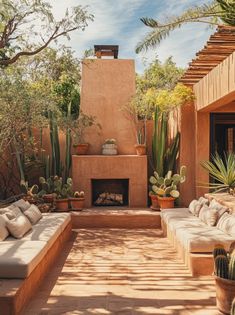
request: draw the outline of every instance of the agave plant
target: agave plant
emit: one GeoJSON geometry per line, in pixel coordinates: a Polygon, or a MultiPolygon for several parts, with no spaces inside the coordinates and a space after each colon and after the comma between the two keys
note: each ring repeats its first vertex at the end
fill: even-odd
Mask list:
{"type": "Polygon", "coordinates": [[[208,3],[209,4],[196,5],[188,9],[178,16],[167,17],[164,21],[160,22],[152,18],[141,18],[141,20],[144,24],[152,29],[141,42],[137,45],[136,52],[138,53],[144,50],[148,50],[149,48],[153,48],[160,44],[163,39],[167,38],[172,31],[178,28],[182,27],[183,24],[190,23],[206,23],[212,26],[223,25],[235,26],[235,0],[215,0],[208,3]]]}
{"type": "Polygon", "coordinates": [[[210,176],[215,180],[215,182],[208,185],[203,186],[215,190],[216,192],[221,191],[235,192],[235,153],[231,153],[225,154],[223,159],[217,152],[216,154],[212,156],[212,161],[205,161],[201,162],[201,166],[206,170],[208,171],[210,176]]]}

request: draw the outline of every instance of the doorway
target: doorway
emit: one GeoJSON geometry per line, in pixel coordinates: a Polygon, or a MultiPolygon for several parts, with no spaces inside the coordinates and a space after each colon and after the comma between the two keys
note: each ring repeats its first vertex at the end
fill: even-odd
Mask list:
{"type": "Polygon", "coordinates": [[[210,133],[210,154],[215,154],[215,152],[218,152],[220,156],[223,156],[225,151],[226,152],[228,153],[235,152],[235,113],[214,113],[210,114],[210,124],[211,128],[210,133]]]}

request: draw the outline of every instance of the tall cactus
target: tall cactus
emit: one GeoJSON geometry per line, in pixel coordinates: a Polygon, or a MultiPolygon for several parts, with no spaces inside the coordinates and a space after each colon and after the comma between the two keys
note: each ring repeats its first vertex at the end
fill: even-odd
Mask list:
{"type": "Polygon", "coordinates": [[[231,280],[235,280],[235,253],[233,253],[230,257],[229,265],[228,278],[231,280]]]}
{"type": "MultiPolygon", "coordinates": [[[[65,163],[64,180],[65,181],[69,178],[71,165],[71,159],[72,161],[71,154],[71,130],[68,126],[66,129],[66,146],[65,163]]],[[[71,119],[71,103],[70,101],[68,105],[67,118],[68,120],[71,119]]]]}
{"type": "Polygon", "coordinates": [[[227,257],[227,253],[223,246],[224,245],[219,244],[217,245],[216,245],[213,251],[213,254],[214,260],[217,256],[222,255],[223,255],[227,257]]]}
{"type": "Polygon", "coordinates": [[[59,139],[58,128],[56,120],[53,112],[49,110],[50,133],[51,146],[52,164],[52,175],[56,175],[60,176],[61,174],[61,170],[60,151],[60,146],[59,139]]]}
{"type": "Polygon", "coordinates": [[[152,153],[154,168],[158,173],[161,176],[165,175],[164,174],[164,158],[166,149],[167,135],[168,127],[167,114],[163,112],[163,114],[158,107],[156,107],[154,117],[154,131],[152,143],[152,153]]]}
{"type": "Polygon", "coordinates": [[[215,269],[214,271],[216,276],[220,277],[221,278],[228,279],[229,269],[229,262],[227,256],[222,255],[218,255],[215,259],[214,261],[214,265],[215,269]]]}

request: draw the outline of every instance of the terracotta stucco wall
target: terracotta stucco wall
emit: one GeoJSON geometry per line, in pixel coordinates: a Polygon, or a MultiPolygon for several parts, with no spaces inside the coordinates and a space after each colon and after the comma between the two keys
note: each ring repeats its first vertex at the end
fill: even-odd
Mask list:
{"type": "Polygon", "coordinates": [[[206,183],[210,180],[208,174],[200,165],[201,161],[210,159],[210,113],[220,113],[224,112],[229,113],[235,113],[235,103],[224,104],[221,98],[221,103],[219,108],[214,109],[213,103],[211,107],[207,107],[206,111],[203,110],[197,111],[195,104],[187,105],[182,108],[181,115],[181,138],[180,161],[180,165],[187,165],[187,181],[181,188],[181,199],[183,204],[187,206],[194,198],[201,196],[209,190],[200,187],[201,183],[206,183]]]}
{"type": "Polygon", "coordinates": [[[93,127],[86,131],[85,139],[90,145],[89,154],[100,154],[102,145],[107,138],[115,138],[117,141],[119,154],[135,154],[134,144],[136,143],[136,139],[134,127],[132,122],[123,108],[130,100],[135,93],[135,66],[133,60],[105,59],[99,59],[95,60],[84,60],[82,68],[81,108],[86,114],[97,116],[97,121],[103,126],[100,134],[97,133],[97,129],[93,127]]]}

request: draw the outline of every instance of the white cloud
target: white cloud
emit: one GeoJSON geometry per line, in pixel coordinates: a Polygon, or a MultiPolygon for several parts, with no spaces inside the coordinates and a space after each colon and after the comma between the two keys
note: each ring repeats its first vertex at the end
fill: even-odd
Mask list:
{"type": "Polygon", "coordinates": [[[211,31],[206,30],[205,26],[197,24],[184,26],[182,29],[174,31],[169,38],[162,42],[161,46],[145,54],[135,55],[135,46],[149,30],[139,21],[139,17],[146,16],[162,19],[168,15],[172,15],[172,11],[176,15],[181,13],[184,9],[194,4],[199,4],[204,2],[204,0],[167,0],[163,1],[141,0],[121,0],[117,1],[111,0],[69,0],[63,1],[51,0],[50,2],[53,6],[53,10],[56,16],[61,17],[66,8],[74,6],[79,4],[84,6],[88,5],[88,11],[95,16],[94,22],[90,22],[88,26],[84,32],[80,31],[72,34],[70,44],[75,51],[78,57],[82,57],[84,51],[89,48],[92,48],[94,44],[120,44],[119,55],[122,58],[131,58],[136,59],[136,68],[139,72],[143,70],[143,57],[152,60],[157,54],[162,61],[172,55],[177,64],[185,67],[198,50],[202,48],[211,31]]]}

